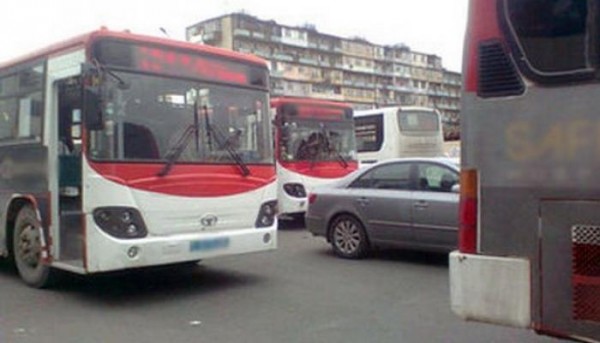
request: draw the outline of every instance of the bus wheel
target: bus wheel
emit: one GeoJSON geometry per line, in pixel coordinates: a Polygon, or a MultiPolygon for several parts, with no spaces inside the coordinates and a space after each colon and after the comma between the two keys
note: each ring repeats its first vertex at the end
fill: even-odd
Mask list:
{"type": "Polygon", "coordinates": [[[365,257],[369,249],[369,244],[366,232],[361,222],[353,216],[344,214],[339,216],[332,221],[329,228],[330,234],[330,240],[334,253],[339,257],[351,259],[359,259],[365,257]]]}
{"type": "Polygon", "coordinates": [[[32,287],[39,288],[43,288],[48,286],[52,278],[52,269],[42,261],[42,241],[40,235],[41,225],[32,206],[27,204],[19,212],[16,218],[13,235],[13,251],[15,264],[21,277],[26,284],[32,287]]]}

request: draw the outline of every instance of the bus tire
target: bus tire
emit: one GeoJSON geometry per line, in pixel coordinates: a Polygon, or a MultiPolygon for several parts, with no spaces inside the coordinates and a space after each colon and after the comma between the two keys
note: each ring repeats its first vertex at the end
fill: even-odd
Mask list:
{"type": "Polygon", "coordinates": [[[354,216],[346,214],[342,214],[332,220],[329,227],[330,237],[330,242],[334,252],[337,256],[348,259],[360,259],[365,257],[370,249],[368,237],[362,223],[354,216]]]}
{"type": "Polygon", "coordinates": [[[16,218],[12,236],[13,240],[13,258],[18,272],[23,281],[30,287],[39,288],[44,288],[49,286],[54,278],[54,271],[43,261],[42,254],[42,241],[40,235],[41,225],[32,206],[28,204],[22,207],[19,211],[16,218]]]}

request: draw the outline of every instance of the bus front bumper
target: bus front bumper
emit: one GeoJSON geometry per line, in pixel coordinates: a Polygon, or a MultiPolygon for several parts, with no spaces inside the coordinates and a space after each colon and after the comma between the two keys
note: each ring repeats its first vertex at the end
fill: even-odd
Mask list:
{"type": "Polygon", "coordinates": [[[454,250],[449,257],[451,305],[453,312],[464,319],[523,328],[529,328],[531,324],[531,287],[530,264],[527,259],[507,257],[486,256],[471,254],[465,254],[454,250]]]}
{"type": "Polygon", "coordinates": [[[301,198],[297,198],[284,194],[279,200],[278,204],[279,208],[278,207],[279,214],[284,215],[300,215],[304,214],[307,210],[308,204],[308,199],[305,197],[301,198]]]}
{"type": "Polygon", "coordinates": [[[269,228],[250,228],[211,233],[207,232],[159,237],[149,237],[142,239],[123,240],[111,237],[97,229],[92,229],[88,237],[87,248],[87,272],[91,273],[170,264],[201,260],[221,256],[235,255],[272,250],[277,248],[277,222],[269,228]]]}

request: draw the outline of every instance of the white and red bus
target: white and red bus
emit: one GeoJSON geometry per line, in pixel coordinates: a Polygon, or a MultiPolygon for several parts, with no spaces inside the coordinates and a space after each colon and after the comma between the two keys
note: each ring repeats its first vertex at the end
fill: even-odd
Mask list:
{"type": "Polygon", "coordinates": [[[304,215],[307,207],[307,195],[313,187],[339,179],[357,169],[356,152],[352,109],[349,105],[317,99],[303,98],[282,97],[271,100],[271,107],[275,113],[275,133],[278,189],[277,194],[280,215],[291,217],[304,215]]]}
{"type": "Polygon", "coordinates": [[[471,0],[464,56],[464,72],[461,121],[462,160],[459,249],[450,255],[451,304],[454,312],[466,319],[534,329],[540,333],[587,341],[600,341],[600,184],[596,175],[600,167],[600,119],[597,108],[600,103],[600,61],[598,51],[600,14],[598,1],[550,0],[471,0]]]}
{"type": "Polygon", "coordinates": [[[217,256],[263,251],[276,248],[276,191],[269,107],[267,65],[262,59],[219,49],[182,42],[111,31],[103,29],[69,40],[0,67],[0,254],[12,257],[23,280],[33,287],[47,286],[57,268],[81,274],[194,261],[217,256]]]}

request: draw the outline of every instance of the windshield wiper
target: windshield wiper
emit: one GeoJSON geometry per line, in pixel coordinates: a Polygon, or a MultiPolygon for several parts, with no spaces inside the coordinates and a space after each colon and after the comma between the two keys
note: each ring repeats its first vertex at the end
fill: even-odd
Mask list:
{"type": "Polygon", "coordinates": [[[206,129],[209,148],[212,148],[212,139],[214,138],[219,148],[224,148],[240,169],[242,176],[247,176],[251,174],[249,169],[238,152],[233,148],[232,144],[229,140],[224,138],[225,136],[220,128],[210,123],[207,106],[203,106],[203,110],[205,118],[205,125],[206,129]]]}
{"type": "Polygon", "coordinates": [[[195,143],[196,151],[199,151],[199,138],[198,134],[199,128],[199,122],[198,107],[196,102],[194,105],[194,123],[189,125],[185,130],[181,136],[169,150],[166,155],[167,161],[164,166],[156,175],[162,177],[168,175],[174,165],[190,142],[191,137],[195,137],[195,143]]]}
{"type": "Polygon", "coordinates": [[[125,90],[129,89],[131,85],[127,82],[125,81],[113,71],[109,69],[108,69],[96,59],[94,59],[93,62],[94,66],[102,73],[110,76],[117,81],[118,85],[117,87],[121,90],[125,90]]]}
{"type": "Polygon", "coordinates": [[[324,144],[326,145],[328,152],[333,152],[335,155],[338,161],[341,165],[344,168],[348,168],[349,165],[347,161],[341,154],[335,146],[331,141],[329,137],[329,131],[325,130],[324,126],[323,128],[324,144]]]}

